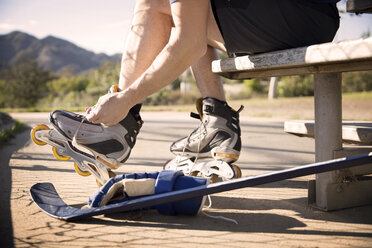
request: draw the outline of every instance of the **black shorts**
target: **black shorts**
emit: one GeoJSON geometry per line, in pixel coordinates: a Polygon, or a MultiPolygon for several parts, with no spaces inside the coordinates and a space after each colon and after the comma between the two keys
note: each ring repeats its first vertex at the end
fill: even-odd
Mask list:
{"type": "Polygon", "coordinates": [[[336,4],[332,3],[315,3],[308,0],[211,0],[213,12],[222,35],[229,55],[239,54],[252,54],[304,46],[332,41],[339,26],[339,16],[336,4]]]}

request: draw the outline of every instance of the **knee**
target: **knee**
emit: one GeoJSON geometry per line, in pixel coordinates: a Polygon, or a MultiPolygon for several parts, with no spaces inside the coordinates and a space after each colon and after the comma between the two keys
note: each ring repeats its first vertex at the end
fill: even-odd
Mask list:
{"type": "Polygon", "coordinates": [[[169,0],[136,0],[135,5],[135,12],[140,11],[153,12],[168,13],[169,15],[170,11],[171,13],[169,0]]]}

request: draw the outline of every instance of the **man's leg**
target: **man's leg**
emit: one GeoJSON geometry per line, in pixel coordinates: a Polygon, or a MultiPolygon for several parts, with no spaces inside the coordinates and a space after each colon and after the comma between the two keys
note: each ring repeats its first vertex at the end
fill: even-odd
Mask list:
{"type": "Polygon", "coordinates": [[[193,64],[191,68],[199,90],[203,98],[208,97],[212,97],[222,101],[226,101],[225,97],[222,81],[220,76],[213,73],[211,69],[211,64],[213,60],[217,59],[216,49],[208,45],[208,48],[206,54],[193,64]]]}
{"type": "Polygon", "coordinates": [[[119,86],[121,90],[128,88],[152,63],[156,57],[168,42],[170,35],[173,21],[172,20],[170,5],[168,0],[137,0],[135,5],[134,14],[129,34],[127,39],[126,46],[122,58],[119,86]]]}
{"type": "MultiPolygon", "coordinates": [[[[197,103],[198,110],[202,109],[201,121],[205,124],[200,125],[198,129],[193,131],[190,135],[173,143],[170,149],[174,154],[183,156],[205,158],[212,158],[230,163],[237,160],[239,156],[241,148],[240,130],[239,123],[239,111],[234,110],[226,104],[224,92],[221,77],[211,72],[211,65],[212,61],[217,58],[215,47],[221,50],[225,51],[224,42],[214,18],[212,10],[210,10],[208,25],[208,48],[206,53],[192,65],[192,71],[200,91],[204,99],[202,102],[197,103]]],[[[239,177],[239,173],[232,172],[233,169],[226,167],[220,169],[227,173],[231,172],[235,177],[239,177]]]]}
{"type": "Polygon", "coordinates": [[[226,52],[223,39],[218,27],[212,11],[212,9],[210,9],[208,24],[208,48],[206,54],[194,63],[191,68],[198,87],[200,91],[203,98],[208,97],[212,97],[225,102],[225,96],[222,82],[221,77],[213,73],[211,69],[211,65],[212,61],[218,58],[215,48],[219,49],[226,52]]]}

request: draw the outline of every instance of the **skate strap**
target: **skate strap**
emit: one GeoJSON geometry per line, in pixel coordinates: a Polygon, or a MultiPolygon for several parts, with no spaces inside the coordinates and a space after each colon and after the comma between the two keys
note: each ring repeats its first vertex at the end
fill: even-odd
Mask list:
{"type": "Polygon", "coordinates": [[[190,117],[197,119],[200,119],[201,121],[201,118],[199,114],[192,112],[190,113],[190,117]]]}
{"type": "Polygon", "coordinates": [[[244,106],[242,104],[240,107],[236,112],[239,113],[244,109],[244,106]]]}
{"type": "Polygon", "coordinates": [[[118,199],[115,199],[121,201],[127,200],[131,197],[151,193],[150,187],[154,182],[158,176],[159,172],[153,172],[151,173],[133,173],[123,174],[110,178],[97,192],[90,196],[88,203],[90,207],[96,207],[103,206],[109,204],[114,203],[114,199],[117,196],[122,196],[118,199]],[[147,189],[135,189],[144,185],[147,189]],[[139,180],[139,183],[132,183],[131,180],[139,180]],[[125,186],[129,187],[129,195],[126,191],[125,186]],[[144,181],[146,182],[141,182],[141,180],[144,181]],[[153,180],[146,180],[151,179],[153,180]]]}
{"type": "Polygon", "coordinates": [[[156,180],[152,178],[143,178],[141,179],[126,179],[122,180],[122,182],[124,186],[124,190],[126,194],[130,197],[135,197],[155,194],[155,184],[156,180]]]}
{"type": "MultiPolygon", "coordinates": [[[[174,185],[176,180],[179,176],[183,176],[183,172],[179,171],[172,171],[164,170],[160,172],[158,177],[156,181],[155,190],[155,194],[158,194],[165,193],[173,191],[174,185]]],[[[174,215],[176,214],[172,203],[167,203],[169,204],[164,204],[156,206],[156,210],[157,209],[159,213],[169,215],[174,215]]]]}
{"type": "MultiPolygon", "coordinates": [[[[181,171],[168,170],[164,170],[157,173],[141,173],[123,174],[109,179],[106,184],[101,187],[97,192],[90,197],[88,202],[90,207],[97,207],[129,200],[145,196],[143,195],[161,194],[184,189],[201,186],[207,184],[207,179],[198,177],[184,176],[181,171]]],[[[171,215],[181,214],[184,215],[196,215],[203,204],[203,197],[193,197],[195,198],[154,206],[160,214],[171,215]]]]}
{"type": "Polygon", "coordinates": [[[88,203],[90,207],[97,207],[106,205],[113,197],[115,193],[119,190],[122,191],[123,184],[119,182],[123,179],[118,176],[117,177],[109,178],[111,179],[105,183],[107,184],[104,185],[95,193],[89,198],[88,203]]]}

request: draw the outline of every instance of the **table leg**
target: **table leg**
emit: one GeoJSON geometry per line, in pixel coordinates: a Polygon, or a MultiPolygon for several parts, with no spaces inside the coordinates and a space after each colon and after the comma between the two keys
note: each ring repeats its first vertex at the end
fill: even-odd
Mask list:
{"type": "MultiPolygon", "coordinates": [[[[334,159],[334,151],[342,149],[342,100],[341,77],[341,73],[326,73],[322,74],[314,74],[314,85],[315,123],[315,158],[316,162],[334,159]]],[[[335,172],[326,172],[328,173],[316,174],[316,206],[323,209],[327,209],[327,185],[330,183],[334,183],[336,178],[335,172]]]]}

